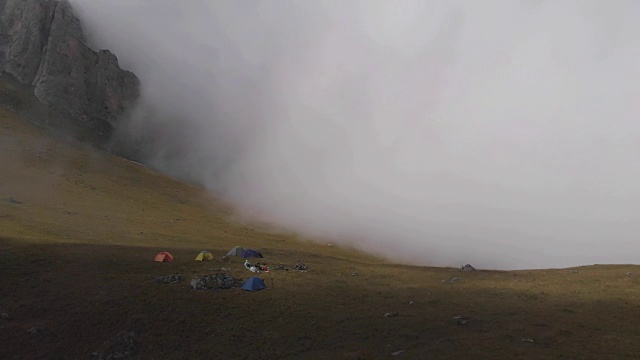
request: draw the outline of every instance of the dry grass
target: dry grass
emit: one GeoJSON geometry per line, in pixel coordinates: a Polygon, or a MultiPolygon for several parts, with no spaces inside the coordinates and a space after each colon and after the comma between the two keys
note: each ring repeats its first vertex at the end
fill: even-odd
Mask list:
{"type": "MultiPolygon", "coordinates": [[[[21,120],[11,110],[0,111],[0,306],[11,317],[0,321],[0,359],[86,359],[120,331],[135,331],[141,359],[369,359],[384,358],[419,359],[631,359],[640,357],[640,331],[634,322],[640,314],[640,268],[636,266],[603,266],[535,271],[461,273],[453,269],[398,266],[346,249],[308,242],[291,235],[266,232],[230,220],[231,209],[196,187],[180,183],[131,162],[76,144],[60,141],[43,130],[21,120]],[[270,289],[254,293],[234,289],[214,292],[196,292],[187,288],[190,276],[209,272],[227,263],[192,261],[199,250],[209,250],[219,257],[235,244],[262,250],[268,261],[292,264],[300,258],[313,269],[307,273],[275,271],[264,277],[270,289]],[[183,273],[188,279],[175,285],[155,284],[155,276],[183,273]],[[170,263],[154,263],[151,258],[160,250],[170,250],[177,259],[170,263]],[[460,325],[452,319],[456,314],[471,318],[468,324],[460,325]],[[386,312],[399,312],[398,317],[382,317],[386,312]],[[35,327],[43,330],[33,335],[27,331],[35,327]],[[395,357],[389,354],[397,350],[406,350],[395,357]]],[[[235,276],[249,277],[238,258],[229,263],[235,276]]]]}

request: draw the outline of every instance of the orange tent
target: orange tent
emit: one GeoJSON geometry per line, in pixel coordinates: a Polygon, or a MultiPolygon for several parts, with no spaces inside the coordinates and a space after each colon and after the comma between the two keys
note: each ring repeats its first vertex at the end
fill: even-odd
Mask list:
{"type": "Polygon", "coordinates": [[[168,262],[173,260],[174,259],[172,255],[168,252],[159,252],[155,257],[154,261],[159,262],[168,262]]]}

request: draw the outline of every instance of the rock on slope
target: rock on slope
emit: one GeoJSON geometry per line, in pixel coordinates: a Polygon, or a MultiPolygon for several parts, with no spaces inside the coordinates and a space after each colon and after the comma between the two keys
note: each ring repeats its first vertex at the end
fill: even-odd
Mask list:
{"type": "Polygon", "coordinates": [[[92,131],[105,132],[116,126],[118,122],[139,96],[139,80],[133,73],[120,69],[116,56],[107,50],[93,51],[86,45],[79,19],[75,15],[68,0],[0,0],[0,70],[9,73],[22,82],[34,86],[34,93],[41,102],[54,108],[92,131]]]}

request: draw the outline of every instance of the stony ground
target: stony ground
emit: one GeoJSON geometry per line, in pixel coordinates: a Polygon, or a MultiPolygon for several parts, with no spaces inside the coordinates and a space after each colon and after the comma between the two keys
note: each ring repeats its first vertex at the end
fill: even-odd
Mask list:
{"type": "Polygon", "coordinates": [[[598,265],[579,268],[508,272],[398,266],[336,245],[332,247],[253,225],[235,223],[230,208],[197,187],[175,181],[131,162],[73,143],[65,142],[18,118],[15,113],[2,107],[0,117],[0,359],[386,359],[636,359],[640,357],[640,329],[635,321],[640,314],[640,267],[598,265]],[[259,292],[245,292],[236,287],[216,290],[192,290],[191,279],[221,272],[243,280],[252,275],[238,258],[200,262],[192,260],[201,250],[209,250],[217,259],[235,244],[253,248],[265,254],[264,261],[274,265],[284,263],[291,269],[300,260],[310,268],[306,272],[278,270],[260,274],[269,288],[259,292]],[[175,257],[174,262],[158,263],[152,260],[158,251],[170,251],[175,257]],[[157,281],[169,275],[182,275],[179,281],[157,281]]]}

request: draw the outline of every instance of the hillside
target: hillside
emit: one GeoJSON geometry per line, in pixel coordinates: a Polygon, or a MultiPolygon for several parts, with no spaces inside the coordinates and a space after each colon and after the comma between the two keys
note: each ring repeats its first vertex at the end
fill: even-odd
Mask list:
{"type": "Polygon", "coordinates": [[[181,183],[144,167],[55,134],[14,112],[22,97],[14,86],[2,79],[0,89],[4,101],[13,96],[14,105],[0,108],[0,283],[0,337],[0,359],[115,359],[114,351],[133,352],[127,359],[384,359],[450,359],[469,358],[492,359],[633,359],[640,353],[639,330],[634,321],[640,313],[640,266],[605,266],[513,272],[479,271],[464,273],[448,268],[430,268],[395,265],[353,251],[235,222],[231,208],[196,186],[181,183]],[[294,265],[299,259],[311,268],[308,272],[274,270],[262,275],[269,289],[249,293],[236,288],[214,291],[194,291],[189,286],[190,278],[228,267],[233,276],[245,279],[251,276],[238,257],[224,263],[218,259],[235,244],[260,250],[268,263],[294,265]],[[186,278],[177,284],[155,283],[155,277],[181,273],[186,278]],[[176,257],[173,262],[159,263],[152,261],[158,251],[169,251],[176,257]],[[192,260],[201,249],[213,252],[214,261],[197,262],[192,260]]]}

